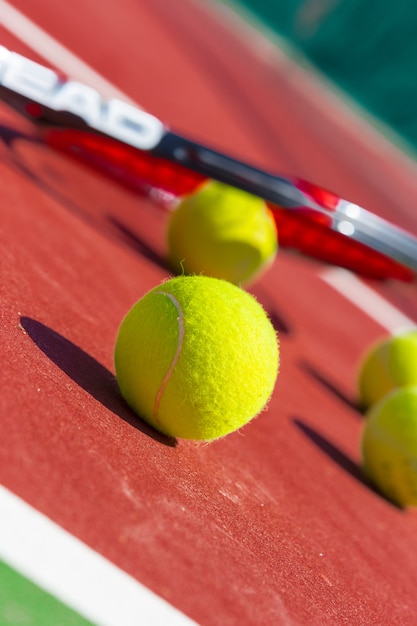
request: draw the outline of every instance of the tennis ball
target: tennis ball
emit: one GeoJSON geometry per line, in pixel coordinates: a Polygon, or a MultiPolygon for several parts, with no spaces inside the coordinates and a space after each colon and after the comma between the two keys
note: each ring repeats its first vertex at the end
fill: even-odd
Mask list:
{"type": "Polygon", "coordinates": [[[224,279],[236,284],[244,285],[253,282],[273,264],[277,251],[277,232],[274,219],[266,204],[262,199],[230,186],[214,181],[208,181],[193,194],[182,199],[170,215],[167,237],[169,262],[176,273],[201,274],[224,279]]]}
{"type": "Polygon", "coordinates": [[[412,330],[393,336],[386,337],[371,346],[365,354],[360,363],[358,381],[358,387],[361,406],[365,409],[371,406],[380,400],[389,392],[395,388],[417,383],[417,330],[412,330]]]}
{"type": "Polygon", "coordinates": [[[273,391],[278,371],[279,357],[277,335],[262,306],[249,293],[224,280],[200,276],[183,276],[168,280],[150,291],[133,306],[120,325],[115,347],[115,360],[116,374],[121,393],[134,411],[155,428],[169,436],[197,440],[209,440],[221,437],[242,427],[264,408],[273,391]]]}
{"type": "Polygon", "coordinates": [[[393,390],[371,409],[366,416],[362,436],[363,469],[365,473],[384,495],[391,500],[401,506],[417,506],[417,386],[409,386],[393,390]]]}

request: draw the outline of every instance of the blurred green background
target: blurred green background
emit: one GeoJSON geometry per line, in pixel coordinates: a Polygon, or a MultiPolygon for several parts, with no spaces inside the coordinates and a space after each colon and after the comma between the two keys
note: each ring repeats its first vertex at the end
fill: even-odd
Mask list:
{"type": "Polygon", "coordinates": [[[287,40],[324,74],[374,116],[392,129],[400,138],[408,143],[413,152],[417,146],[417,0],[238,0],[237,4],[247,9],[270,29],[287,40]]]}

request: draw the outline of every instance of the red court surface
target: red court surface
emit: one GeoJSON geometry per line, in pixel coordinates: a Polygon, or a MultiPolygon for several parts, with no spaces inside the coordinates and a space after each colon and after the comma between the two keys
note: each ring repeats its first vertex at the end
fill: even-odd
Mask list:
{"type": "MultiPolygon", "coordinates": [[[[323,279],[330,267],[281,249],[274,266],[251,290],[268,311],[281,339],[281,371],[269,409],[240,432],[208,445],[164,438],[138,419],[121,400],[114,380],[113,349],[119,323],[132,304],[171,273],[165,262],[166,214],[155,206],[37,143],[30,125],[0,104],[1,328],[2,333],[0,483],[196,622],[205,625],[411,625],[417,622],[417,518],[415,512],[398,510],[366,484],[360,473],[359,439],[363,417],[356,407],[355,371],[359,357],[370,342],[388,331],[376,318],[382,309],[367,313],[323,279]]],[[[270,170],[301,176],[325,186],[417,233],[417,167],[389,146],[304,73],[208,1],[125,0],[101,4],[91,0],[64,2],[13,0],[13,6],[133,100],[180,131],[270,170]]],[[[407,318],[417,323],[416,284],[368,282],[368,286],[407,318]]],[[[0,45],[62,70],[59,57],[43,54],[9,27],[0,27],[0,45]]]]}

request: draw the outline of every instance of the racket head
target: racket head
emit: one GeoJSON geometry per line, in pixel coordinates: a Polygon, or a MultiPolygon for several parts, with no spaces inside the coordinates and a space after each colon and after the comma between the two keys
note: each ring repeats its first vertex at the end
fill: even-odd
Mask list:
{"type": "MultiPolygon", "coordinates": [[[[156,204],[169,209],[179,198],[192,193],[207,180],[205,176],[182,165],[144,151],[140,152],[131,147],[108,138],[85,130],[65,128],[45,128],[42,133],[43,139],[47,145],[108,176],[112,176],[121,184],[140,194],[153,198],[156,204]]],[[[320,261],[345,268],[367,277],[380,280],[392,279],[409,282],[415,279],[411,269],[389,257],[346,235],[332,229],[332,218],[311,208],[300,208],[295,211],[267,202],[276,222],[279,240],[279,245],[320,261]]],[[[335,211],[340,198],[335,194],[304,180],[294,178],[294,184],[321,206],[330,211],[335,211]]]]}
{"type": "MultiPolygon", "coordinates": [[[[290,248],[315,259],[343,267],[372,278],[413,281],[417,264],[417,238],[415,252],[408,255],[404,264],[401,252],[401,242],[405,237],[409,249],[414,247],[413,237],[398,230],[398,239],[395,251],[387,245],[388,255],[382,244],[378,246],[377,229],[364,243],[360,228],[352,228],[350,232],[341,232],[337,227],[339,199],[337,195],[306,181],[275,176],[170,132],[159,120],[135,107],[115,100],[109,101],[118,111],[127,112],[127,122],[120,126],[119,133],[109,131],[109,123],[92,125],[87,117],[56,106],[56,92],[71,84],[65,77],[0,46],[0,94],[5,102],[34,122],[45,144],[70,156],[141,194],[148,196],[161,206],[170,207],[178,198],[191,193],[208,178],[207,171],[220,181],[231,175],[237,186],[265,199],[274,215],[277,226],[280,246],[290,248]],[[9,63],[12,70],[12,86],[3,79],[8,72],[9,63]],[[175,156],[184,152],[184,146],[188,147],[186,163],[175,156]],[[37,80],[31,85],[30,72],[38,73],[37,80]],[[170,150],[163,147],[167,144],[166,139],[172,140],[170,150]],[[131,130],[139,144],[130,140],[131,130]]],[[[95,91],[78,83],[71,83],[81,95],[84,88],[90,95],[95,91]]],[[[96,91],[94,101],[102,101],[105,111],[107,106],[96,91]]],[[[382,225],[381,234],[388,228],[382,225]]]]}

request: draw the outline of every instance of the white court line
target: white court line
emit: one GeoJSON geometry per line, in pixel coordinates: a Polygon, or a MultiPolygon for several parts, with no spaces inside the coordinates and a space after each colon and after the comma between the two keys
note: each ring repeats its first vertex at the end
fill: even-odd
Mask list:
{"type": "Polygon", "coordinates": [[[400,311],[349,271],[339,268],[332,268],[321,273],[321,278],[384,328],[393,335],[411,328],[416,329],[417,322],[406,316],[400,311]]]}
{"type": "Polygon", "coordinates": [[[101,626],[196,626],[194,622],[120,569],[5,488],[0,485],[0,559],[94,623],[101,626]]]}
{"type": "Polygon", "coordinates": [[[42,57],[67,74],[73,79],[83,82],[96,89],[106,98],[114,97],[132,103],[132,99],[114,85],[108,81],[60,43],[5,0],[0,0],[0,24],[42,57]]]}

